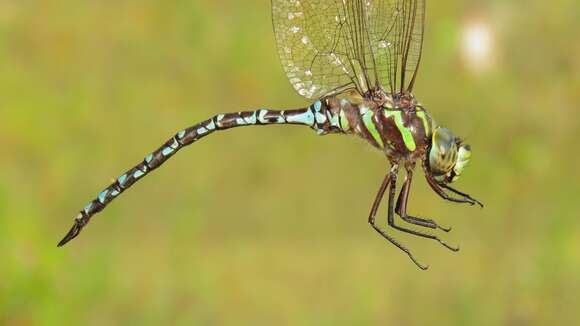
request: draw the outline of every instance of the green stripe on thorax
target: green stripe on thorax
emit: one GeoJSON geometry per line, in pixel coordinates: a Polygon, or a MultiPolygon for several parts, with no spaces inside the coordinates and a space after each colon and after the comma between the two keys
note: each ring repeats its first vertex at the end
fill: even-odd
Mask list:
{"type": "Polygon", "coordinates": [[[386,118],[393,117],[396,126],[401,134],[402,138],[407,149],[412,152],[416,150],[416,145],[412,134],[410,130],[404,125],[403,116],[402,117],[403,112],[400,110],[392,110],[386,109],[384,110],[386,118]]]}
{"type": "Polygon", "coordinates": [[[416,114],[421,120],[423,124],[425,136],[429,137],[431,136],[431,129],[430,122],[425,112],[422,107],[417,107],[416,110],[416,114]]]}
{"type": "Polygon", "coordinates": [[[383,148],[384,146],[382,139],[377,128],[375,124],[374,118],[376,112],[364,106],[360,108],[360,112],[363,120],[364,125],[367,129],[373,138],[379,146],[379,147],[383,148]]]}

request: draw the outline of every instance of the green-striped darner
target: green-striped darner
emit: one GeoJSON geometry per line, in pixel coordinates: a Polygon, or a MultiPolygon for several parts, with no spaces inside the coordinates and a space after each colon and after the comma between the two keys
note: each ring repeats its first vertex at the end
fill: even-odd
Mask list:
{"type": "Polygon", "coordinates": [[[60,242],[61,246],[76,237],[92,216],[104,209],[109,203],[141,178],[161,165],[182,148],[216,131],[242,126],[281,124],[307,125],[320,135],[333,134],[351,134],[361,137],[385,154],[391,165],[376,195],[368,220],[372,227],[386,239],[406,253],[422,269],[428,268],[416,260],[410,251],[376,225],[375,217],[384,194],[388,193],[388,225],[397,230],[437,241],[454,252],[459,249],[448,245],[437,236],[394,223],[396,214],[406,223],[432,229],[451,230],[437,224],[434,220],[407,215],[407,205],[414,168],[419,161],[432,189],[444,199],[456,202],[483,205],[478,201],[448,185],[461,175],[471,156],[471,149],[447,129],[435,126],[429,114],[412,93],[421,59],[425,21],[425,0],[328,0],[324,1],[272,0],[273,25],[280,59],[290,82],[299,94],[309,99],[315,99],[312,105],[306,108],[286,110],[263,109],[221,114],[178,132],[159,148],[148,155],[138,164],[124,173],[79,212],[70,231],[60,242]],[[400,167],[407,173],[401,191],[395,201],[397,176],[400,167]]]}

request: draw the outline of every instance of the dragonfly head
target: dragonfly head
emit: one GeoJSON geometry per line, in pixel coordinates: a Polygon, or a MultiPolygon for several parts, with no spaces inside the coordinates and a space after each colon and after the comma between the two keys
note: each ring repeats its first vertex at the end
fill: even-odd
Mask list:
{"type": "Polygon", "coordinates": [[[433,133],[431,147],[428,160],[429,165],[429,169],[435,180],[441,183],[450,183],[458,179],[468,164],[471,157],[471,149],[469,145],[465,144],[450,131],[445,128],[438,127],[433,133]]]}

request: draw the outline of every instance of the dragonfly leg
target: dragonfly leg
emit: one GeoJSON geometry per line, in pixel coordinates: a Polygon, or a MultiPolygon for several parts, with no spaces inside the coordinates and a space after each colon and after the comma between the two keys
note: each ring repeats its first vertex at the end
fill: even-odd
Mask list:
{"type": "MultiPolygon", "coordinates": [[[[393,179],[396,179],[398,167],[399,166],[395,165],[393,167],[385,177],[381,185],[373,203],[371,211],[369,215],[368,221],[372,228],[387,240],[394,245],[407,254],[410,259],[421,269],[424,270],[428,269],[428,266],[420,263],[416,260],[411,252],[404,246],[397,241],[397,240],[390,236],[383,230],[376,225],[375,220],[376,214],[388,186],[392,183],[393,179]]],[[[393,210],[393,201],[390,197],[389,204],[389,212],[393,210]]]]}
{"type": "Polygon", "coordinates": [[[446,184],[442,184],[441,186],[446,189],[467,199],[472,201],[477,204],[482,208],[484,207],[483,203],[482,203],[476,199],[472,198],[471,196],[467,194],[457,190],[453,188],[446,184]]]}
{"type": "MultiPolygon", "coordinates": [[[[434,240],[438,242],[445,247],[453,251],[458,251],[460,248],[451,246],[445,242],[435,235],[429,234],[399,226],[395,224],[394,219],[394,209],[392,203],[394,199],[395,194],[396,190],[396,174],[390,183],[389,190],[389,201],[388,222],[389,226],[397,230],[414,235],[434,240]]],[[[406,202],[404,202],[402,206],[402,215],[406,215],[406,202]]],[[[407,169],[407,180],[410,180],[412,177],[412,171],[407,169]]]]}
{"type": "Polygon", "coordinates": [[[430,186],[439,196],[445,200],[458,203],[467,203],[473,206],[473,205],[477,204],[482,205],[481,203],[477,201],[470,197],[463,196],[463,198],[457,198],[453,197],[446,193],[442,187],[445,187],[454,192],[459,193],[454,190],[449,189],[449,186],[439,184],[429,173],[428,171],[425,171],[425,176],[427,181],[430,186]]]}
{"type": "Polygon", "coordinates": [[[405,222],[412,224],[430,228],[433,229],[439,229],[447,232],[451,231],[452,227],[445,227],[440,225],[432,219],[427,219],[419,217],[412,216],[407,214],[406,211],[408,199],[410,192],[410,188],[412,181],[412,170],[406,177],[400,193],[397,200],[395,211],[405,222]]]}

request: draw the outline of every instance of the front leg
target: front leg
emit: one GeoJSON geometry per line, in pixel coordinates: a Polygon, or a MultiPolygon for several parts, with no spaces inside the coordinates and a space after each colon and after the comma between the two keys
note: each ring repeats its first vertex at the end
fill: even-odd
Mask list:
{"type": "Polygon", "coordinates": [[[451,191],[452,192],[470,200],[471,200],[477,204],[482,208],[484,207],[483,203],[482,203],[476,199],[472,198],[471,196],[467,194],[457,190],[453,188],[446,184],[441,184],[442,187],[451,191]]]}
{"type": "Polygon", "coordinates": [[[442,185],[441,185],[435,180],[433,178],[429,173],[429,171],[425,171],[425,176],[427,181],[430,186],[439,196],[445,200],[458,203],[467,203],[473,206],[474,205],[476,204],[483,205],[470,197],[456,198],[452,197],[443,190],[442,185]]]}
{"type": "MultiPolygon", "coordinates": [[[[392,204],[393,203],[396,190],[396,173],[392,179],[389,188],[389,203],[388,220],[388,224],[395,229],[407,233],[437,241],[442,245],[449,249],[453,251],[457,251],[460,249],[457,247],[453,247],[449,245],[438,237],[434,235],[425,233],[418,231],[413,230],[403,227],[396,225],[394,221],[394,208],[392,204]]],[[[406,203],[404,203],[402,211],[402,216],[406,216],[406,203]]],[[[407,169],[407,174],[412,180],[412,170],[407,169]]]]}
{"type": "Polygon", "coordinates": [[[410,193],[410,189],[412,181],[412,171],[407,173],[403,186],[397,200],[395,211],[405,222],[412,224],[430,228],[433,229],[440,229],[446,232],[451,231],[451,227],[444,227],[440,225],[432,219],[426,219],[418,217],[408,215],[406,211],[408,199],[410,193]]]}

